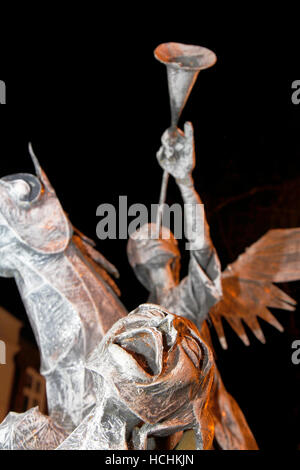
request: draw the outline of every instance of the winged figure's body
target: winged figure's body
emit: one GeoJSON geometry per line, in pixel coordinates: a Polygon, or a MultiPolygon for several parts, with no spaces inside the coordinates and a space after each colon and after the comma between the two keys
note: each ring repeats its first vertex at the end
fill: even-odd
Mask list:
{"type": "MultiPolygon", "coordinates": [[[[158,303],[172,312],[187,317],[197,325],[205,341],[212,346],[207,320],[210,316],[219,336],[222,346],[227,347],[222,325],[221,316],[225,317],[244,342],[248,345],[248,340],[240,319],[245,321],[259,339],[263,341],[263,334],[255,316],[259,316],[281,330],[281,326],[272,314],[267,310],[267,306],[293,310],[295,302],[271,283],[300,279],[300,229],[272,231],[255,244],[233,264],[222,273],[219,260],[211,240],[204,211],[194,209],[200,207],[201,201],[195,189],[191,175],[195,162],[194,152],[193,129],[191,123],[186,123],[184,135],[178,129],[178,144],[174,147],[174,136],[170,137],[169,130],[165,132],[162,138],[162,146],[157,155],[161,167],[173,175],[180,190],[185,206],[185,214],[190,252],[188,275],[180,282],[179,275],[179,261],[180,255],[174,235],[165,227],[161,228],[159,240],[153,237],[153,233],[159,233],[158,227],[146,225],[132,235],[128,244],[128,257],[137,277],[150,293],[149,301],[158,303]]],[[[217,445],[223,449],[257,449],[257,444],[237,403],[225,389],[219,372],[215,367],[215,376],[210,400],[210,404],[215,424],[215,436],[217,445]]]]}

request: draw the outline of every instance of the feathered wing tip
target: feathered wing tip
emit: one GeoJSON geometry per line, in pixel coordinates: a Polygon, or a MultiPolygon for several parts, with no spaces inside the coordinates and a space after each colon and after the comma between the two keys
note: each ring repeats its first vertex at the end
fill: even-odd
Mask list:
{"type": "Polygon", "coordinates": [[[263,281],[263,280],[277,283],[295,281],[300,279],[300,228],[292,229],[277,229],[269,231],[255,243],[248,248],[231,266],[235,273],[243,278],[263,281]]]}
{"type": "Polygon", "coordinates": [[[91,239],[85,235],[78,229],[72,225],[73,231],[81,241],[85,251],[90,258],[96,263],[104,269],[111,275],[117,279],[120,277],[119,273],[116,267],[105,258],[100,252],[95,249],[96,243],[91,239]]]}
{"type": "Polygon", "coordinates": [[[261,343],[267,342],[257,318],[263,319],[281,332],[284,329],[268,308],[276,308],[291,311],[295,310],[296,302],[282,290],[275,286],[272,282],[284,282],[300,280],[300,228],[288,229],[271,230],[254,244],[222,273],[223,299],[210,310],[209,314],[223,348],[227,349],[227,343],[221,318],[225,318],[231,327],[247,347],[250,343],[243,324],[247,325],[261,343]]]}
{"type": "Polygon", "coordinates": [[[95,262],[104,269],[111,275],[117,279],[120,277],[117,268],[111,263],[98,251],[94,248],[88,244],[87,245],[83,239],[83,243],[85,244],[85,248],[90,257],[92,258],[94,262],[95,262]]]}
{"type": "Polygon", "coordinates": [[[89,245],[93,247],[96,247],[96,245],[95,241],[85,235],[74,226],[73,227],[73,232],[78,235],[81,239],[89,245]]]}
{"type": "Polygon", "coordinates": [[[107,260],[101,253],[91,246],[90,242],[85,240],[91,240],[86,237],[83,238],[78,235],[78,230],[76,229],[74,230],[73,241],[77,247],[93,266],[95,270],[101,277],[111,288],[117,296],[120,296],[121,294],[120,290],[111,276],[115,278],[119,278],[119,273],[117,269],[114,265],[107,260]]]}

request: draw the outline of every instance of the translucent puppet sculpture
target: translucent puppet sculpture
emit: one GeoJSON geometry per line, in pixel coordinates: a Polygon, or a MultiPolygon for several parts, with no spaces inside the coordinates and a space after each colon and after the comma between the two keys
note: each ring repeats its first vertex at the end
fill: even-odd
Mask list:
{"type": "Polygon", "coordinates": [[[33,154],[37,177],[30,174],[17,174],[0,179],[0,244],[1,248],[0,269],[0,276],[15,278],[39,347],[41,359],[41,373],[45,376],[49,413],[54,422],[70,432],[79,424],[95,403],[95,396],[90,373],[85,370],[85,362],[87,357],[114,323],[128,313],[116,296],[117,289],[109,274],[116,275],[116,269],[95,250],[89,240],[73,228],[66,216],[52,187],[33,154]]]}
{"type": "Polygon", "coordinates": [[[221,321],[222,315],[247,345],[248,340],[242,324],[243,319],[262,342],[264,338],[257,320],[259,316],[278,328],[283,329],[266,307],[294,309],[295,302],[272,283],[300,279],[300,229],[270,231],[222,273],[218,257],[210,238],[207,222],[194,224],[196,211],[192,209],[201,202],[195,190],[191,174],[194,167],[194,142],[192,124],[186,124],[183,133],[177,127],[180,114],[200,70],[213,66],[216,56],[205,48],[169,43],[156,49],[156,57],[167,65],[172,117],[171,127],[163,136],[158,158],[164,173],[160,202],[164,203],[169,174],[175,178],[186,206],[186,216],[191,251],[188,276],[179,282],[180,255],[175,237],[165,227],[161,227],[162,211],[158,210],[157,225],[143,227],[133,235],[128,245],[129,260],[138,278],[149,289],[151,302],[164,305],[143,305],[126,318],[126,310],[117,298],[118,290],[110,275],[117,277],[117,270],[94,249],[93,242],[73,228],[62,209],[53,189],[32,152],[37,175],[19,174],[0,179],[0,275],[15,278],[38,343],[41,355],[41,371],[46,377],[50,417],[44,416],[35,408],[22,414],[10,413],[0,426],[0,449],[53,449],[60,445],[60,449],[126,449],[173,448],[184,430],[195,429],[197,449],[211,449],[213,437],[221,449],[256,449],[256,442],[237,403],[226,391],[211,355],[212,348],[207,321],[211,317],[223,347],[227,347],[221,321]],[[201,335],[189,321],[193,320],[201,331],[201,335]]]}
{"type": "MultiPolygon", "coordinates": [[[[252,246],[222,273],[222,286],[223,294],[221,299],[209,312],[223,348],[227,349],[227,345],[220,317],[224,317],[247,346],[249,341],[242,324],[243,319],[259,340],[265,343],[265,338],[257,320],[260,317],[271,324],[280,331],[284,330],[280,324],[266,307],[270,307],[295,310],[295,301],[273,285],[273,282],[288,282],[300,279],[300,228],[271,230],[252,246]]],[[[186,141],[177,127],[180,116],[200,71],[208,68],[214,65],[217,59],[214,53],[203,47],[170,42],[159,45],[154,52],[156,59],[165,64],[167,69],[171,114],[171,126],[164,135],[158,158],[164,170],[160,202],[161,207],[165,200],[169,172],[176,178],[182,192],[184,200],[197,202],[191,190],[193,183],[189,174],[194,166],[191,135],[192,129],[187,126],[186,141]],[[186,158],[178,158],[181,153],[186,153],[186,158]],[[179,167],[182,161],[183,168],[179,167]]],[[[206,243],[211,244],[207,224],[204,225],[206,243]]],[[[157,218],[157,232],[159,236],[161,221],[161,209],[157,218]]],[[[191,220],[191,214],[186,214],[188,220],[191,220]]],[[[200,311],[197,315],[199,321],[200,311]]]]}
{"type": "MultiPolygon", "coordinates": [[[[191,174],[195,164],[195,157],[192,124],[186,123],[183,134],[177,126],[182,111],[200,71],[213,65],[217,59],[211,51],[200,47],[175,43],[168,43],[159,45],[155,52],[155,57],[167,67],[171,111],[171,126],[162,136],[162,146],[157,155],[160,164],[164,171],[157,222],[156,226],[146,225],[134,234],[128,244],[128,252],[129,260],[138,278],[150,293],[149,301],[159,303],[172,312],[180,311],[182,315],[194,321],[208,344],[212,345],[208,326],[206,320],[210,317],[215,327],[223,347],[227,347],[221,320],[222,316],[226,318],[234,330],[247,345],[249,342],[241,321],[244,320],[258,338],[264,342],[264,337],[257,320],[257,315],[282,331],[282,327],[266,306],[293,310],[296,302],[271,283],[300,279],[300,229],[270,231],[234,263],[221,274],[220,264],[209,234],[209,228],[204,215],[200,221],[201,211],[195,210],[201,201],[195,190],[191,174]],[[190,250],[189,275],[179,283],[180,255],[175,238],[165,227],[161,227],[163,202],[165,202],[168,177],[169,173],[174,177],[181,192],[185,206],[185,213],[190,250]]],[[[256,442],[237,403],[226,391],[216,367],[210,401],[210,406],[214,419],[216,444],[223,449],[257,449],[256,442]]]]}
{"type": "Polygon", "coordinates": [[[96,407],[75,431],[64,442],[58,450],[96,449],[101,450],[129,449],[146,450],[149,446],[150,438],[161,439],[186,429],[195,429],[197,450],[211,449],[214,431],[213,421],[210,416],[207,404],[213,377],[213,358],[210,349],[201,338],[195,326],[188,320],[172,314],[156,305],[144,304],[116,323],[106,335],[90,357],[87,366],[93,373],[97,400],[96,407]]]}
{"type": "MultiPolygon", "coordinates": [[[[221,276],[221,270],[219,260],[210,238],[209,228],[203,212],[194,210],[196,206],[201,204],[201,200],[195,190],[191,174],[195,164],[194,149],[193,128],[190,123],[185,123],[185,134],[178,132],[176,148],[169,130],[165,132],[162,138],[163,145],[158,153],[158,160],[163,169],[175,177],[185,203],[187,232],[191,237],[189,241],[191,250],[188,275],[180,282],[179,278],[180,260],[180,255],[176,241],[172,233],[165,227],[161,227],[160,238],[154,238],[157,231],[155,224],[145,225],[133,234],[128,243],[128,255],[129,261],[140,281],[150,292],[149,302],[154,302],[162,305],[173,313],[180,311],[181,315],[193,321],[197,326],[206,342],[212,346],[209,331],[205,321],[211,308],[222,299],[221,276]],[[203,220],[196,219],[203,215],[203,220]]],[[[215,423],[215,438],[219,447],[223,449],[257,449],[257,444],[237,403],[226,391],[217,368],[215,368],[214,382],[210,399],[210,405],[215,423]]]]}

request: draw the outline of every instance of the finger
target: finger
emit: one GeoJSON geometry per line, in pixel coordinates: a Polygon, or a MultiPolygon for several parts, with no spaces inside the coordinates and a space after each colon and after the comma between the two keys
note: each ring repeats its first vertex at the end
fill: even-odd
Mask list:
{"type": "Polygon", "coordinates": [[[160,161],[161,161],[163,157],[164,153],[164,151],[162,147],[161,147],[156,154],[156,156],[159,162],[160,161]]]}
{"type": "Polygon", "coordinates": [[[188,121],[189,122],[185,122],[184,127],[184,132],[185,136],[188,141],[192,141],[194,137],[194,129],[192,123],[188,121]]]}
{"type": "Polygon", "coordinates": [[[163,145],[168,145],[169,141],[169,130],[167,129],[163,134],[161,138],[161,141],[163,145]]]}

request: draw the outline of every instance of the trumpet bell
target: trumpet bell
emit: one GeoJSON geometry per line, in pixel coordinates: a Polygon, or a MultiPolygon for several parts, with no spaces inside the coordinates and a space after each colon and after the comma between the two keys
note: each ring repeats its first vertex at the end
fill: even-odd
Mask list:
{"type": "Polygon", "coordinates": [[[211,50],[201,46],[189,45],[171,42],[169,43],[163,43],[156,48],[154,52],[156,59],[165,64],[175,68],[198,71],[211,67],[216,63],[217,57],[211,50]]]}
{"type": "Polygon", "coordinates": [[[182,111],[184,107],[192,89],[200,71],[208,68],[214,65],[217,59],[215,54],[210,50],[204,47],[171,42],[159,45],[154,52],[155,58],[166,65],[167,69],[172,121],[171,122],[172,127],[176,127],[182,111]]]}

